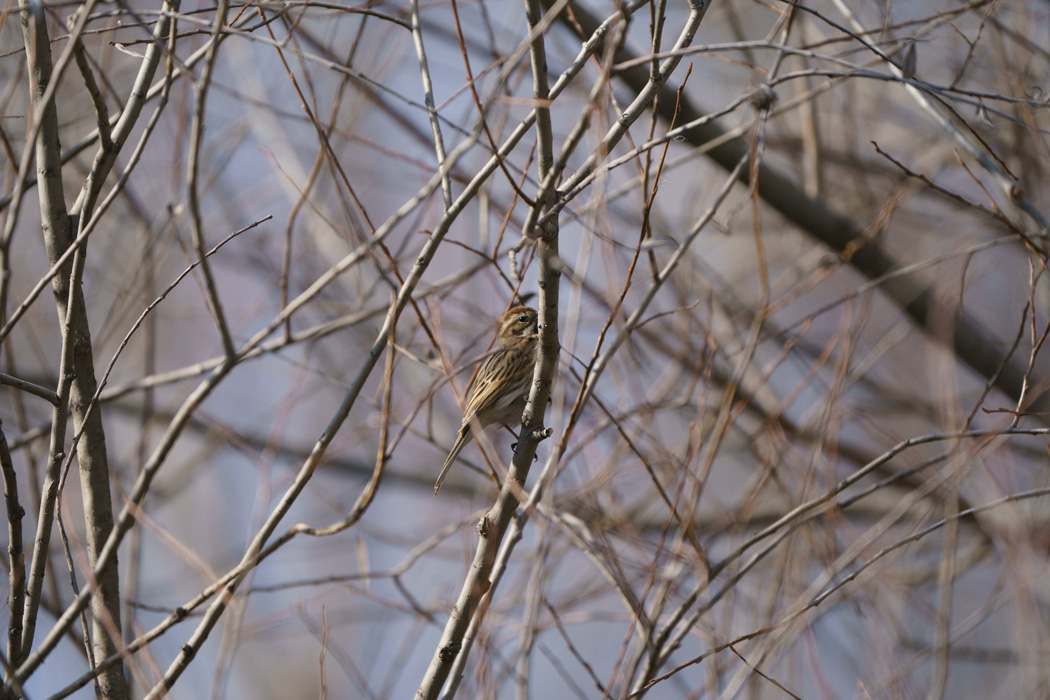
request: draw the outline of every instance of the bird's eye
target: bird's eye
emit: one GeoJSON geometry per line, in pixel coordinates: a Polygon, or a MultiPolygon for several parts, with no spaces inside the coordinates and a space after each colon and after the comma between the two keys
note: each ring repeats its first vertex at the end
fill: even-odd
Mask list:
{"type": "Polygon", "coordinates": [[[523,315],[522,315],[518,317],[518,321],[523,324],[527,322],[528,318],[527,316],[523,315]]]}

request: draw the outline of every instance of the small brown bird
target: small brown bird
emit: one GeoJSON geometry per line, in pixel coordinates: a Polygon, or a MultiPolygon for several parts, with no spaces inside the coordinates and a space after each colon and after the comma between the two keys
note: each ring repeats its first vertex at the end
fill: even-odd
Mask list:
{"type": "Polygon", "coordinates": [[[472,384],[458,435],[437,479],[434,492],[438,492],[450,468],[463,448],[474,438],[472,423],[476,420],[482,428],[496,423],[506,425],[518,423],[525,408],[533,374],[538,338],[538,315],[536,309],[518,305],[506,312],[500,319],[497,338],[498,347],[483,363],[472,384]]]}

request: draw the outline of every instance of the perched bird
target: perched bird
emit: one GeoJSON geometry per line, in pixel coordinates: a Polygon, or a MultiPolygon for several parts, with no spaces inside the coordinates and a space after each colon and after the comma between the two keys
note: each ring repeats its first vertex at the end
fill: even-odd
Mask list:
{"type": "Polygon", "coordinates": [[[493,424],[513,425],[519,422],[526,405],[538,344],[538,315],[536,309],[518,305],[506,312],[500,319],[497,337],[498,348],[485,359],[472,384],[457,439],[444,463],[435,485],[435,495],[440,488],[451,466],[461,451],[475,437],[472,425],[475,421],[483,428],[493,424]]]}

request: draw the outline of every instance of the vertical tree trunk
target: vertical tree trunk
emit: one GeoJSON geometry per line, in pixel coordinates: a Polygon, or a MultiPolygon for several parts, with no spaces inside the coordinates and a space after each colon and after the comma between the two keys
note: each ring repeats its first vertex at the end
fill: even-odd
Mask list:
{"type": "MultiPolygon", "coordinates": [[[[113,517],[105,437],[99,407],[89,413],[88,408],[97,387],[94,371],[92,343],[82,291],[79,287],[71,289],[69,284],[72,268],[70,261],[52,281],[60,325],[71,334],[73,379],[71,385],[69,406],[76,432],[82,432],[77,451],[86,521],[86,545],[92,566],[113,525],[113,517]]],[[[46,88],[53,78],[49,37],[42,13],[35,13],[28,3],[20,2],[34,113],[41,123],[35,146],[42,228],[49,264],[53,266],[71,244],[75,228],[66,210],[62,179],[57,111],[54,100],[41,104],[46,88]]],[[[93,657],[98,661],[116,653],[121,636],[118,568],[115,559],[98,580],[91,607],[91,640],[93,657]]],[[[98,696],[111,700],[122,700],[129,695],[122,667],[118,664],[99,675],[98,696]]],[[[28,654],[33,639],[27,638],[22,650],[23,657],[28,654]]]]}

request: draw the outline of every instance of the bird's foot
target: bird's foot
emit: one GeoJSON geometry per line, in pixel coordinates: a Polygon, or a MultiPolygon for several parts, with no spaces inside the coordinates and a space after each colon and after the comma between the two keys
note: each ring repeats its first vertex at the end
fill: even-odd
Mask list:
{"type": "MultiPolygon", "coordinates": [[[[516,453],[517,452],[518,442],[514,442],[511,446],[512,452],[516,453]]],[[[533,459],[534,462],[538,460],[538,457],[534,452],[533,459]]]]}

